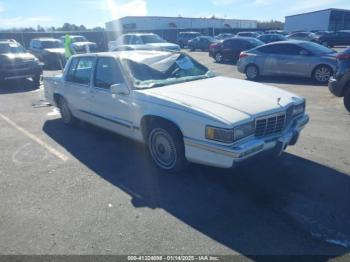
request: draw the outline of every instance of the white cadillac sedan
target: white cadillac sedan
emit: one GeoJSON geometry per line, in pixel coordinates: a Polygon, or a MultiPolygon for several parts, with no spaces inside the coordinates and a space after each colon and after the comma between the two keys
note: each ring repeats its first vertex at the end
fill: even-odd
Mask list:
{"type": "Polygon", "coordinates": [[[183,170],[189,162],[224,168],[230,168],[255,156],[267,153],[278,156],[290,145],[295,145],[303,128],[310,120],[305,111],[305,99],[291,93],[269,86],[231,78],[217,76],[188,55],[180,52],[154,51],[123,51],[125,52],[90,54],[73,56],[69,61],[62,76],[44,78],[45,94],[48,100],[59,108],[65,125],[72,124],[79,119],[146,144],[153,160],[158,167],[170,172],[183,170]]]}

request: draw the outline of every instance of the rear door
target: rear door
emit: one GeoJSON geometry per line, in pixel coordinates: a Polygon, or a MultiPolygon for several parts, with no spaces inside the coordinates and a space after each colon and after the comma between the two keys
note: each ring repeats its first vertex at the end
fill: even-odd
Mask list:
{"type": "Polygon", "coordinates": [[[131,136],[130,132],[133,128],[133,124],[130,118],[133,109],[131,106],[130,95],[119,95],[111,93],[111,86],[116,84],[121,85],[126,85],[122,72],[115,58],[109,57],[99,57],[97,60],[96,66],[94,74],[93,85],[91,92],[91,96],[90,105],[91,105],[90,116],[94,119],[94,123],[110,130],[126,136],[131,136]]]}
{"type": "Polygon", "coordinates": [[[69,65],[68,71],[65,77],[65,81],[64,86],[66,96],[65,97],[73,114],[81,118],[85,119],[90,107],[89,103],[91,82],[91,78],[94,66],[95,61],[95,57],[77,57],[72,59],[69,65]]]}

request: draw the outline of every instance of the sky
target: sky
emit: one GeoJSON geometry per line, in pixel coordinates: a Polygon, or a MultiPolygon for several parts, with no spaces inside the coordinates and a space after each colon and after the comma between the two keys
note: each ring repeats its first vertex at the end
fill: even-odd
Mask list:
{"type": "Polygon", "coordinates": [[[80,25],[84,25],[90,28],[97,26],[104,26],[105,22],[125,16],[140,15],[163,16],[204,17],[209,17],[213,16],[226,18],[249,19],[264,21],[268,21],[272,19],[284,21],[284,16],[305,12],[329,8],[339,8],[350,9],[350,0],[44,0],[0,0],[0,28],[27,27],[35,27],[39,24],[44,27],[55,26],[61,26],[66,22],[80,25]]]}

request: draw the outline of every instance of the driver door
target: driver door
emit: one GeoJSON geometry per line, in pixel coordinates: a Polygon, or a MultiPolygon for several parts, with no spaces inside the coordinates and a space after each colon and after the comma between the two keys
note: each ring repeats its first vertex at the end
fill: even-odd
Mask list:
{"type": "Polygon", "coordinates": [[[133,129],[133,123],[130,118],[133,109],[131,105],[130,95],[113,94],[111,91],[111,86],[116,84],[125,85],[126,84],[119,66],[115,58],[107,57],[100,57],[97,59],[93,81],[93,86],[91,90],[91,97],[90,101],[91,109],[91,117],[94,118],[94,123],[107,129],[125,136],[131,136],[131,132],[133,129]]]}

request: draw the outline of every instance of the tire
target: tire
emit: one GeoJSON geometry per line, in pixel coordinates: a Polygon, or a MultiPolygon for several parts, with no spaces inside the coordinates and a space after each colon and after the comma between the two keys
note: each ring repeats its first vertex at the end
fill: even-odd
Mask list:
{"type": "Polygon", "coordinates": [[[312,76],[314,80],[320,84],[327,84],[329,80],[333,73],[333,72],[332,68],[326,65],[320,65],[313,71],[313,75],[312,76]]]}
{"type": "Polygon", "coordinates": [[[32,78],[33,84],[33,85],[35,88],[39,88],[41,85],[41,74],[37,74],[32,78]]]}
{"type": "Polygon", "coordinates": [[[215,54],[214,57],[214,58],[217,63],[222,63],[224,61],[224,57],[222,53],[220,52],[219,52],[215,54]]]}
{"type": "Polygon", "coordinates": [[[350,89],[348,89],[345,93],[343,101],[344,101],[344,105],[347,111],[350,113],[350,89]]]}
{"type": "Polygon", "coordinates": [[[62,97],[60,97],[58,101],[58,107],[59,109],[61,114],[61,118],[64,124],[70,126],[74,125],[77,121],[75,117],[72,114],[68,104],[66,100],[62,97]]]}
{"type": "Polygon", "coordinates": [[[245,70],[245,73],[248,80],[253,80],[253,81],[258,79],[260,75],[260,73],[259,69],[256,65],[250,64],[252,65],[248,65],[245,70]]]}
{"type": "Polygon", "coordinates": [[[169,123],[165,121],[158,121],[150,125],[152,126],[148,128],[147,142],[149,153],[157,167],[167,172],[171,173],[175,173],[179,172],[183,170],[187,167],[187,161],[185,157],[185,150],[183,141],[183,137],[181,133],[176,126],[169,123]]]}

